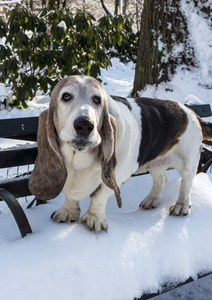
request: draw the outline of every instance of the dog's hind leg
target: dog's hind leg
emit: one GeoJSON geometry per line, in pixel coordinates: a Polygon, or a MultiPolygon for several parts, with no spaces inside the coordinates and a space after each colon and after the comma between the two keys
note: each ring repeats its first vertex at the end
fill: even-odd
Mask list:
{"type": "Polygon", "coordinates": [[[200,153],[200,147],[198,144],[198,147],[191,152],[190,153],[187,149],[185,156],[179,155],[178,154],[178,159],[175,160],[176,164],[174,166],[181,176],[182,177],[179,195],[177,201],[169,208],[170,215],[185,215],[189,214],[191,205],[190,191],[192,186],[193,180],[196,174],[200,153]]]}
{"type": "Polygon", "coordinates": [[[192,186],[193,180],[195,176],[197,169],[199,161],[201,150],[202,138],[202,134],[199,122],[196,117],[195,114],[190,111],[187,111],[189,120],[187,128],[183,135],[180,137],[179,142],[175,147],[173,152],[174,156],[174,160],[172,162],[172,167],[176,169],[182,177],[179,195],[177,201],[169,208],[170,215],[185,215],[189,214],[191,205],[190,191],[192,186]]]}
{"type": "Polygon", "coordinates": [[[143,209],[149,209],[157,207],[160,201],[163,190],[166,183],[168,179],[167,175],[165,170],[157,167],[158,168],[152,168],[149,171],[153,178],[153,186],[151,191],[147,197],[140,203],[140,207],[143,209]]]}
{"type": "Polygon", "coordinates": [[[180,190],[178,198],[176,202],[170,207],[169,211],[170,215],[181,215],[183,216],[189,214],[191,205],[190,191],[192,186],[193,180],[196,173],[196,168],[193,168],[188,171],[184,169],[185,170],[179,170],[180,175],[182,176],[180,190]]]}

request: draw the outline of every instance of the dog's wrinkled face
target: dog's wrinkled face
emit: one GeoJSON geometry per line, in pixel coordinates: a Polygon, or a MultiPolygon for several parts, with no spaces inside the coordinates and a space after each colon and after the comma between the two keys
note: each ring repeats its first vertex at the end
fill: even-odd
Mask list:
{"type": "Polygon", "coordinates": [[[50,106],[53,108],[54,114],[54,123],[59,137],[62,141],[70,144],[74,151],[86,152],[89,149],[97,147],[101,142],[101,137],[99,133],[102,125],[107,96],[103,88],[99,82],[91,77],[81,76],[69,76],[58,83],[52,93],[50,106]]]}

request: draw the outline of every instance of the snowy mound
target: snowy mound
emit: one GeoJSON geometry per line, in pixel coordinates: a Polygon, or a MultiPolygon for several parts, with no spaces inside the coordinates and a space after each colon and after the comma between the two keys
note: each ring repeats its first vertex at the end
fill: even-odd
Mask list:
{"type": "MultiPolygon", "coordinates": [[[[212,175],[201,174],[196,176],[191,193],[192,203],[191,214],[185,217],[168,216],[168,208],[176,199],[180,184],[176,171],[168,171],[170,179],[165,188],[160,206],[147,212],[137,208],[141,200],[148,194],[152,183],[149,175],[140,176],[129,180],[121,189],[123,200],[123,208],[118,210],[114,196],[110,199],[107,208],[107,214],[109,225],[109,230],[107,234],[103,232],[97,235],[90,231],[82,224],[77,223],[67,224],[56,224],[50,218],[51,213],[63,204],[64,196],[62,195],[46,204],[26,211],[34,233],[23,239],[17,238],[19,234],[14,221],[7,208],[1,204],[2,212],[0,216],[1,226],[0,236],[1,244],[1,273],[5,275],[1,277],[1,298],[14,299],[79,299],[127,300],[146,292],[156,292],[161,289],[164,283],[172,284],[185,281],[189,276],[197,279],[197,274],[212,270],[212,237],[211,233],[212,227],[211,219],[212,211],[212,175]],[[11,283],[11,276],[15,279],[11,283]]],[[[86,199],[81,202],[82,215],[87,209],[90,201],[86,199]]],[[[26,207],[26,203],[22,200],[22,206],[26,207]]]]}

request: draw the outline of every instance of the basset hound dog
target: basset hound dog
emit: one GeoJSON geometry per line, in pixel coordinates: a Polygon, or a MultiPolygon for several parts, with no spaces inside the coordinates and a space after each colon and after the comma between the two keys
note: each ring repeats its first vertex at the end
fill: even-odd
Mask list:
{"type": "Polygon", "coordinates": [[[35,164],[29,183],[29,189],[38,199],[45,200],[55,198],[62,190],[65,195],[65,202],[62,208],[52,213],[52,220],[59,222],[65,222],[78,221],[80,213],[79,201],[90,195],[91,201],[88,210],[80,221],[86,224],[89,229],[97,233],[102,230],[107,231],[108,225],[105,210],[108,199],[114,192],[120,208],[122,204],[119,187],[134,174],[150,173],[153,178],[153,186],[149,194],[140,204],[141,209],[150,209],[158,206],[167,179],[166,170],[173,167],[178,171],[182,178],[178,200],[171,206],[169,211],[171,215],[188,215],[191,206],[190,191],[197,168],[200,155],[202,141],[212,140],[212,123],[205,122],[188,108],[174,101],[145,98],[123,98],[107,95],[103,87],[96,79],[86,76],[70,76],[61,80],[55,87],[52,93],[49,108],[41,113],[39,119],[38,138],[37,136],[38,153],[35,164]]]}

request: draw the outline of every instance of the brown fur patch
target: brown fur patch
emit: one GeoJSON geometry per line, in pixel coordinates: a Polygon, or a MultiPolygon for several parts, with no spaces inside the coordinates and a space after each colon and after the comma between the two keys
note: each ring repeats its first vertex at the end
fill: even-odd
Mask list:
{"type": "Polygon", "coordinates": [[[38,137],[37,136],[38,154],[35,162],[35,166],[29,181],[29,188],[33,195],[35,195],[38,199],[43,200],[48,200],[56,197],[62,190],[66,180],[67,176],[67,171],[58,147],[57,138],[54,126],[53,119],[53,115],[51,110],[46,110],[42,112],[39,118],[38,137]]]}
{"type": "Polygon", "coordinates": [[[212,123],[203,121],[200,117],[196,115],[196,117],[197,117],[200,124],[200,125],[202,132],[203,137],[203,141],[205,144],[212,145],[212,123]]]}
{"type": "Polygon", "coordinates": [[[100,158],[102,169],[102,179],[105,185],[112,189],[114,191],[116,198],[118,206],[118,207],[122,207],[122,203],[120,195],[120,191],[116,181],[115,171],[116,163],[117,165],[116,151],[117,129],[117,127],[115,119],[107,112],[106,111],[103,121],[102,129],[100,133],[102,140],[102,142],[100,146],[100,158]]]}
{"type": "Polygon", "coordinates": [[[137,104],[141,107],[142,133],[142,137],[140,146],[139,153],[138,161],[140,166],[154,159],[159,156],[161,156],[168,152],[171,148],[179,142],[179,138],[187,128],[188,122],[187,114],[185,112],[179,105],[177,102],[166,100],[162,100],[147,98],[139,98],[139,97],[135,99],[137,104]]]}

